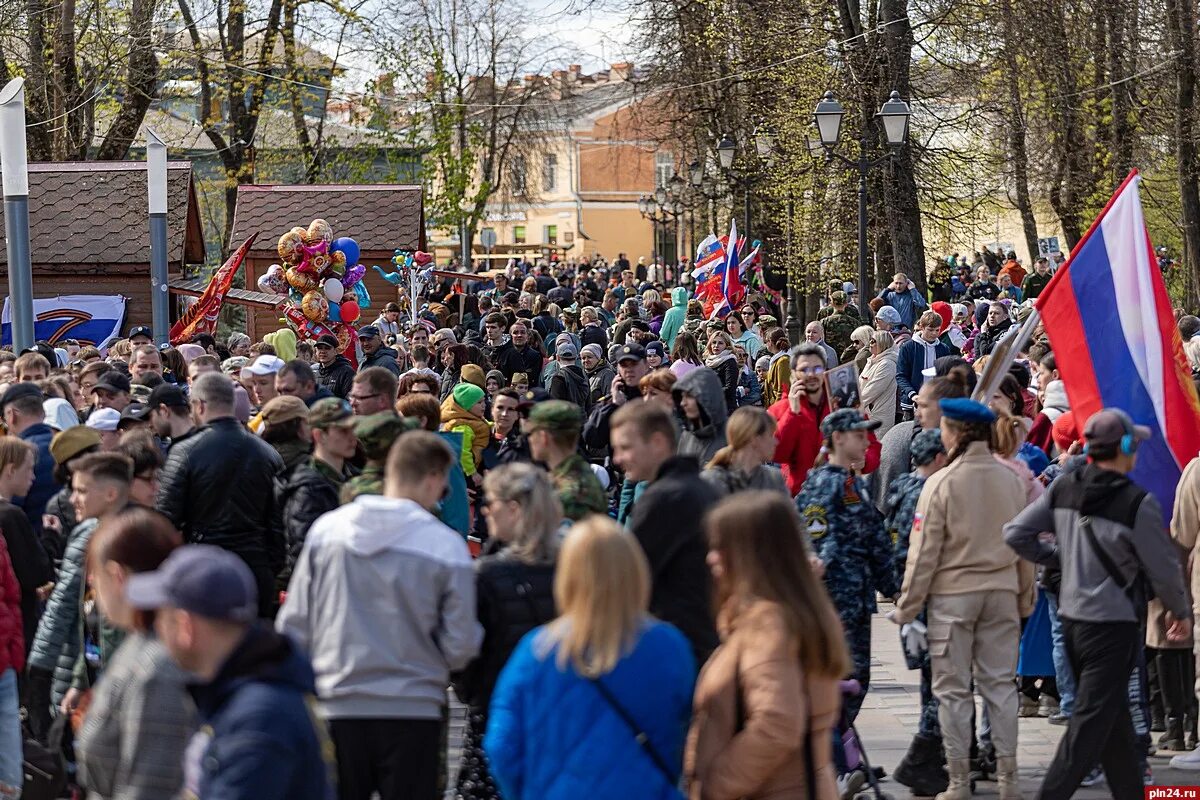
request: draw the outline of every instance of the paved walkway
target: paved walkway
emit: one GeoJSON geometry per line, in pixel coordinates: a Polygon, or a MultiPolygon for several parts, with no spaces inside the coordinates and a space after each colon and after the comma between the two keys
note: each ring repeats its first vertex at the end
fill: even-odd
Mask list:
{"type": "MultiPolygon", "coordinates": [[[[874,620],[872,641],[872,683],[857,722],[857,728],[872,764],[884,767],[890,775],[905,753],[917,726],[919,703],[919,674],[906,668],[900,646],[897,626],[886,620],[880,613],[874,620]]],[[[1045,718],[1025,718],[1020,720],[1018,760],[1023,790],[1027,798],[1035,798],[1046,768],[1053,759],[1064,727],[1050,725],[1045,718]]],[[[1157,785],[1200,785],[1200,773],[1172,770],[1167,765],[1171,754],[1151,756],[1151,765],[1157,785]]],[[[452,786],[460,754],[463,708],[452,702],[449,762],[452,786]]],[[[1105,784],[1079,790],[1075,796],[1081,800],[1107,798],[1111,796],[1105,784]]],[[[889,779],[882,782],[881,789],[899,800],[911,797],[907,788],[889,779]]],[[[997,796],[995,782],[979,782],[976,797],[997,796]]],[[[891,610],[891,604],[884,604],[880,612],[891,610]]]]}
{"type": "MultiPolygon", "coordinates": [[[[903,756],[917,727],[919,703],[919,673],[906,668],[901,650],[897,627],[880,614],[874,620],[872,640],[872,661],[871,686],[856,725],[872,764],[883,766],[890,773],[903,756]]],[[[1022,718],[1019,723],[1018,763],[1023,791],[1028,798],[1035,798],[1046,769],[1053,759],[1061,736],[1067,728],[1051,725],[1043,718],[1022,718]]],[[[1156,785],[1192,785],[1200,783],[1200,774],[1170,769],[1167,765],[1170,754],[1151,756],[1150,762],[1156,785]]],[[[1076,798],[1107,798],[1111,796],[1104,784],[1077,791],[1076,798]]],[[[898,800],[910,796],[907,788],[887,779],[880,786],[898,800]]],[[[977,783],[976,796],[997,795],[995,782],[977,783]]],[[[888,603],[881,608],[881,613],[891,610],[888,603]]]]}

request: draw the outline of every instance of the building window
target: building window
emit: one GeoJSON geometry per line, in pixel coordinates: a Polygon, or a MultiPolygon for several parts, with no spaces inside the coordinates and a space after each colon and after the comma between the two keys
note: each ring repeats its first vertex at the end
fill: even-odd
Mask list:
{"type": "Polygon", "coordinates": [[[557,190],[557,169],[558,167],[556,154],[548,154],[544,156],[543,165],[542,182],[544,190],[549,192],[557,190]]]}
{"type": "Polygon", "coordinates": [[[512,192],[516,195],[523,195],[526,190],[526,162],[524,156],[515,156],[512,164],[511,173],[512,192]]]}
{"type": "Polygon", "coordinates": [[[557,238],[558,230],[557,225],[548,225],[544,227],[544,243],[550,245],[557,245],[557,238]]]}
{"type": "Polygon", "coordinates": [[[514,226],[513,231],[513,244],[526,244],[526,227],[522,225],[523,226],[514,226]]]}
{"type": "Polygon", "coordinates": [[[675,167],[672,153],[668,151],[658,151],[655,155],[655,188],[668,188],[671,179],[675,173],[675,167]]]}

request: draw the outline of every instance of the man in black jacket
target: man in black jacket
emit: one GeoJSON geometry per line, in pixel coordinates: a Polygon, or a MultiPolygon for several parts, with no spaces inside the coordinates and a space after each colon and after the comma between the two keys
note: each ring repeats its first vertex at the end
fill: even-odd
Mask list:
{"type": "Polygon", "coordinates": [[[635,501],[628,524],[646,553],[652,578],[650,613],[676,626],[690,641],[698,665],[704,664],[719,642],[711,612],[710,576],[706,562],[707,548],[702,522],[705,512],[719,499],[716,491],[700,477],[698,461],[691,457],[676,457],[676,426],[667,411],[654,403],[627,403],[611,418],[611,435],[614,461],[625,471],[626,480],[650,482],[642,495],[635,501]]]}
{"type": "Polygon", "coordinates": [[[393,349],[384,345],[379,329],[373,325],[366,325],[359,330],[359,340],[365,357],[359,367],[359,371],[374,367],[380,367],[386,369],[394,375],[399,376],[400,370],[396,360],[397,352],[393,349]]]}
{"type": "Polygon", "coordinates": [[[316,362],[316,375],[318,385],[325,387],[337,397],[344,399],[349,395],[355,372],[349,361],[339,353],[337,339],[331,334],[323,334],[314,343],[314,351],[316,362]]]}
{"type": "Polygon", "coordinates": [[[278,504],[282,512],[287,551],[285,574],[290,575],[291,569],[300,553],[309,529],[318,517],[339,507],[340,488],[348,477],[348,461],[354,457],[357,445],[354,429],[355,418],[348,403],[336,398],[326,398],[314,404],[309,412],[308,421],[312,433],[313,449],[311,456],[295,468],[279,491],[278,504]]]}
{"type": "Polygon", "coordinates": [[[529,344],[529,333],[530,325],[527,321],[518,319],[510,328],[511,343],[499,352],[499,361],[494,364],[511,384],[513,373],[525,373],[528,377],[530,386],[540,385],[543,357],[537,349],[529,344]]]}
{"type": "Polygon", "coordinates": [[[559,367],[551,379],[548,388],[551,398],[568,401],[580,407],[582,413],[586,414],[591,406],[589,381],[587,376],[577,364],[578,354],[573,341],[557,344],[555,357],[559,367]]]}
{"type": "Polygon", "coordinates": [[[616,376],[613,380],[606,395],[597,402],[587,419],[583,432],[583,442],[590,451],[600,451],[608,448],[610,443],[610,421],[613,414],[630,400],[641,399],[640,379],[650,372],[645,360],[645,349],[639,344],[631,342],[620,349],[616,357],[616,376]]]}
{"type": "Polygon", "coordinates": [[[283,467],[282,459],[272,447],[246,430],[234,417],[234,389],[231,379],[218,373],[206,373],[195,380],[190,396],[193,412],[203,427],[170,450],[161,474],[157,506],[183,534],[186,542],[217,545],[239,555],[254,572],[259,591],[259,612],[264,617],[272,617],[275,604],[274,577],[283,566],[284,548],[274,496],[274,477],[283,467]]]}

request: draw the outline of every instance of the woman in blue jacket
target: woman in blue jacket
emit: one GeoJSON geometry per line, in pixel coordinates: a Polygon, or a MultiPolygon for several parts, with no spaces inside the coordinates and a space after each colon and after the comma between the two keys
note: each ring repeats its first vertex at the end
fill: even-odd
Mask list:
{"type": "Polygon", "coordinates": [[[566,536],[555,577],[554,594],[561,616],[523,637],[501,674],[492,697],[484,747],[505,800],[599,797],[678,798],[682,748],[689,720],[696,667],[686,639],[673,627],[647,616],[650,582],[646,559],[634,537],[610,519],[594,516],[577,523],[566,536]]]}

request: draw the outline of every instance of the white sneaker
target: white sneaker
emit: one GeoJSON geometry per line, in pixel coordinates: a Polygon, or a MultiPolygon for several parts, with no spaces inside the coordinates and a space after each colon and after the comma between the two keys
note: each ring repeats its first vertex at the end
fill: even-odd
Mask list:
{"type": "Polygon", "coordinates": [[[1170,760],[1169,764],[1170,768],[1193,771],[1200,771],[1200,747],[1190,752],[1174,756],[1170,760]]]}

